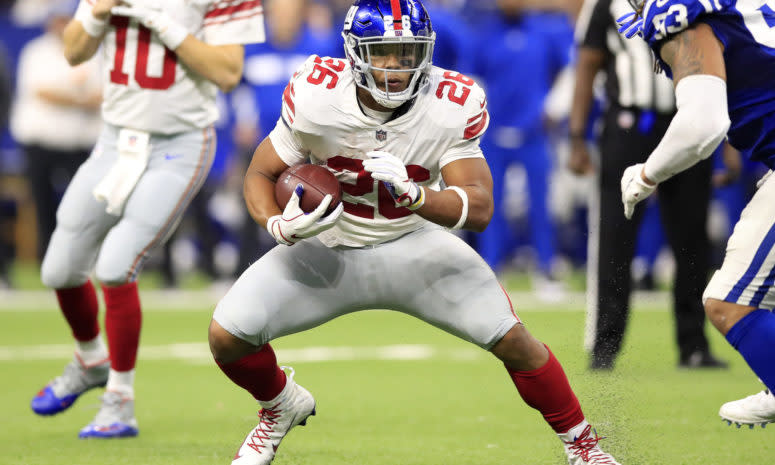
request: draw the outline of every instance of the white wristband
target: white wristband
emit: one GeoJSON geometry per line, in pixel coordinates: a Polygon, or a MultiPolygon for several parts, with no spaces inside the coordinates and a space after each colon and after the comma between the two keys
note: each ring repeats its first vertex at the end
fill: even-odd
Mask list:
{"type": "Polygon", "coordinates": [[[444,190],[453,190],[458,194],[462,201],[462,208],[460,217],[456,224],[450,228],[454,230],[459,229],[463,227],[467,219],[468,211],[469,207],[468,198],[467,194],[465,190],[457,186],[449,186],[444,190]]]}
{"type": "Polygon", "coordinates": [[[82,8],[79,6],[74,17],[77,20],[81,23],[84,30],[89,36],[97,38],[103,35],[107,26],[107,21],[98,19],[92,14],[91,8],[82,8]]]}

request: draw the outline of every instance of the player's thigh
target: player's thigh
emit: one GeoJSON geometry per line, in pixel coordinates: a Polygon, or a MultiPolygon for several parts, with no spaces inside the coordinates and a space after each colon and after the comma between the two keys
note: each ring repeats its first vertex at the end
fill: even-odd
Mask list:
{"type": "Polygon", "coordinates": [[[117,157],[115,149],[115,134],[106,129],[102,133],[96,146],[89,157],[80,166],[67,188],[57,210],[57,225],[48,246],[41,268],[41,277],[44,284],[54,288],[72,287],[85,282],[94,264],[100,244],[108,230],[118,221],[118,217],[108,214],[103,203],[97,201],[93,194],[93,189],[106,174],[117,157]]]}
{"type": "Polygon", "coordinates": [[[134,280],[151,252],[166,241],[180,221],[186,208],[203,184],[209,171],[214,153],[214,134],[211,129],[204,132],[197,131],[165,137],[153,136],[151,142],[153,149],[146,169],[127,200],[121,220],[107,233],[97,261],[97,276],[103,283],[118,284],[134,280]]]}
{"type": "Polygon", "coordinates": [[[712,298],[742,305],[768,309],[775,308],[775,293],[772,286],[775,281],[775,211],[771,200],[775,198],[775,177],[771,176],[757,191],[742,213],[727,244],[726,253],[722,266],[713,276],[704,293],[703,300],[712,298]]]}
{"type": "Polygon", "coordinates": [[[513,310],[509,297],[501,286],[492,270],[476,252],[461,239],[441,228],[429,227],[414,232],[388,244],[384,244],[375,250],[381,257],[372,261],[373,266],[382,266],[383,279],[379,288],[381,301],[376,303],[377,308],[391,308],[410,314],[443,330],[487,349],[491,348],[519,321],[513,310]]]}
{"type": "Polygon", "coordinates": [[[343,314],[366,308],[370,299],[367,298],[368,289],[359,273],[353,249],[328,248],[315,238],[302,241],[290,247],[280,245],[273,248],[245,270],[215,308],[213,319],[234,336],[259,346],[279,337],[312,328],[343,314]]]}

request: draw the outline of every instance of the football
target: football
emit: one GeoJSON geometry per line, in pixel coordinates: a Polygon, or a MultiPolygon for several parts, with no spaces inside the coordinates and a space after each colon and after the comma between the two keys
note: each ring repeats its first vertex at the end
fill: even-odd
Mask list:
{"type": "Polygon", "coordinates": [[[309,213],[316,208],[327,194],[332,194],[332,200],[325,214],[327,214],[334,210],[341,201],[342,191],[339,181],[329,170],[322,166],[311,164],[293,165],[281,173],[275,184],[275,199],[280,208],[284,209],[297,185],[301,184],[304,190],[301,199],[300,206],[303,211],[309,213]]]}

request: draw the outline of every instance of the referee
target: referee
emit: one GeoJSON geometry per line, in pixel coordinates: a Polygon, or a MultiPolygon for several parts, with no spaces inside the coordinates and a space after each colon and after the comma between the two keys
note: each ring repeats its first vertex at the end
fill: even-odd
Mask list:
{"type": "MultiPolygon", "coordinates": [[[[675,112],[674,94],[671,82],[662,74],[655,74],[652,54],[643,40],[625,40],[617,31],[615,19],[632,10],[627,0],[586,0],[579,16],[576,33],[578,59],[570,120],[571,154],[568,165],[575,174],[591,174],[598,171],[598,191],[590,203],[590,229],[588,271],[588,313],[586,329],[586,345],[593,350],[589,368],[597,370],[612,369],[621,346],[628,318],[631,287],[631,265],[638,228],[644,209],[637,209],[631,222],[625,219],[621,202],[620,180],[626,166],[644,162],[663,136],[675,112]],[[600,70],[605,76],[605,104],[602,117],[602,132],[599,137],[600,165],[598,170],[593,167],[586,144],[586,138],[593,100],[593,83],[600,70]]],[[[709,159],[659,185],[658,196],[662,224],[676,260],[676,273],[673,285],[673,306],[679,355],[678,366],[686,368],[724,368],[727,364],[712,356],[704,332],[705,316],[701,299],[709,269],[709,244],[706,227],[711,190],[711,160],[709,159]]]]}

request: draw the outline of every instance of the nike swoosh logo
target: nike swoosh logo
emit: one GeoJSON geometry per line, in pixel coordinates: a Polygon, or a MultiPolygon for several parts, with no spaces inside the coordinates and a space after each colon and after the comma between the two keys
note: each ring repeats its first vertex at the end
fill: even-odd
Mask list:
{"type": "Polygon", "coordinates": [[[164,159],[167,160],[171,160],[175,159],[180,158],[184,155],[180,154],[165,154],[164,159]]]}

